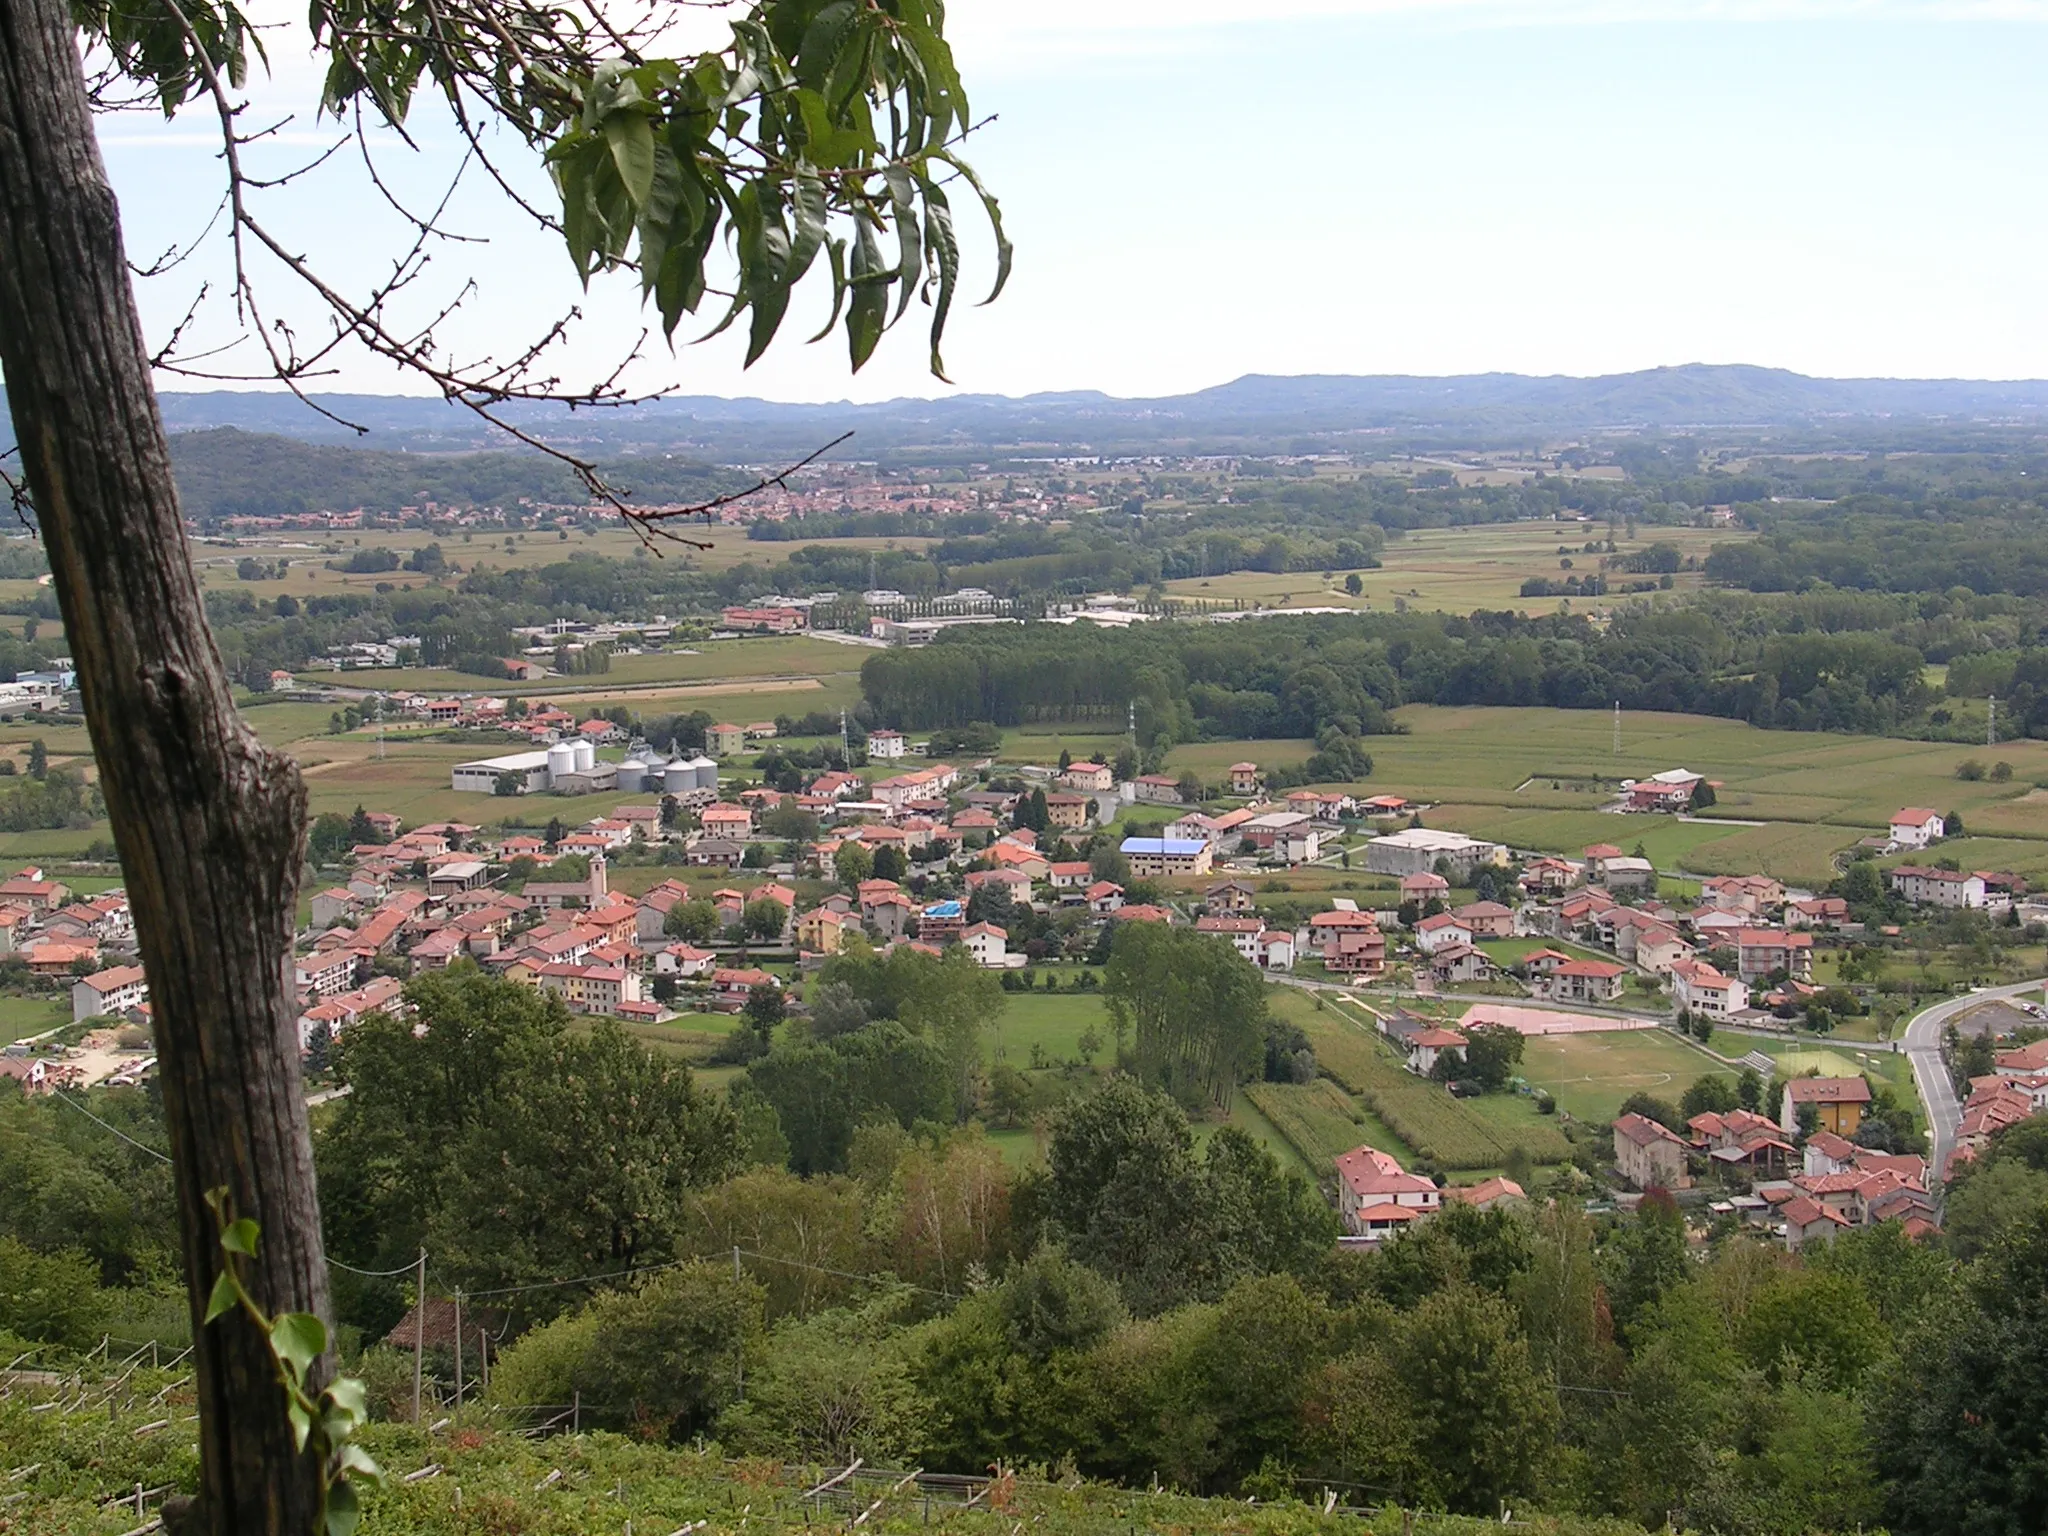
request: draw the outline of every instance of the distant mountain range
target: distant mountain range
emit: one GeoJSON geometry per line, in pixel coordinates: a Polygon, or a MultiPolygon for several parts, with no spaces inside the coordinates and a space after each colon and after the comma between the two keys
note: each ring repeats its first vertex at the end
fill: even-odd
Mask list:
{"type": "MultiPolygon", "coordinates": [[[[1371,438],[1418,442],[1509,443],[1583,432],[1699,428],[1791,431],[1824,439],[1894,438],[1903,433],[1980,434],[2048,426],[2048,381],[1826,379],[1753,366],[1695,364],[1588,378],[1494,374],[1442,376],[1248,376],[1188,395],[1124,400],[1092,391],[808,405],[690,395],[617,410],[515,409],[512,417],[547,440],[600,458],[665,453],[722,463],[767,462],[800,455],[849,428],[857,435],[836,457],[949,460],[1101,454],[1358,450],[1371,438]]],[[[174,433],[228,427],[314,442],[417,453],[467,452],[508,446],[468,413],[435,400],[393,396],[324,395],[322,405],[372,430],[359,438],[280,393],[166,393],[160,398],[174,433]]]]}

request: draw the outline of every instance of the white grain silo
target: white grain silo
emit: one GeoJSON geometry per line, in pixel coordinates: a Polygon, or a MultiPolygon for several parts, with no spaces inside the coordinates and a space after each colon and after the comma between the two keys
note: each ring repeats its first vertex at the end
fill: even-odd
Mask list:
{"type": "Polygon", "coordinates": [[[586,774],[594,771],[596,763],[594,744],[587,739],[577,739],[573,744],[575,772],[586,774]]]}
{"type": "Polygon", "coordinates": [[[575,745],[563,740],[552,745],[547,749],[547,769],[551,787],[559,785],[561,781],[575,771],[575,745]]]}
{"type": "Polygon", "coordinates": [[[664,794],[680,796],[688,794],[694,787],[694,772],[684,759],[678,758],[666,766],[662,774],[662,789],[664,794]]]}
{"type": "Polygon", "coordinates": [[[690,759],[687,765],[693,774],[692,788],[716,792],[718,785],[718,765],[714,760],[700,754],[690,759]]]}

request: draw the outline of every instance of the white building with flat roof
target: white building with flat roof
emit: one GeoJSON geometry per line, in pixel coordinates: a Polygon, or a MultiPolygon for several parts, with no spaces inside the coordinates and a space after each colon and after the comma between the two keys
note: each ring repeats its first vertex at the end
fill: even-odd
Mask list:
{"type": "Polygon", "coordinates": [[[1483,841],[1456,833],[1418,826],[1373,839],[1366,847],[1367,869],[1374,873],[1401,876],[1432,872],[1440,859],[1448,864],[1454,876],[1461,879],[1479,867],[1505,863],[1505,848],[1500,844],[1483,841]]]}
{"type": "Polygon", "coordinates": [[[495,793],[500,776],[509,773],[521,776],[524,781],[521,793],[546,791],[550,786],[549,753],[544,749],[455,764],[451,771],[451,788],[456,791],[495,793]]]}

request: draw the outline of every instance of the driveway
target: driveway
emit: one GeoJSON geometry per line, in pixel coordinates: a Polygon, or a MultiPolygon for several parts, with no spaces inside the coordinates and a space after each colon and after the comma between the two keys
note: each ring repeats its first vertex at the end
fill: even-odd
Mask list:
{"type": "Polygon", "coordinates": [[[1906,1028],[1904,1040],[1922,1102],[1927,1106],[1932,1134],[1931,1172],[1938,1177],[1954,1147],[1961,1116],[1961,1106],[1940,1053],[1944,1028],[1952,1019],[1985,1002],[2014,997],[2043,987],[2041,979],[2022,983],[1981,989],[1934,1005],[1915,1016],[1906,1028]]]}

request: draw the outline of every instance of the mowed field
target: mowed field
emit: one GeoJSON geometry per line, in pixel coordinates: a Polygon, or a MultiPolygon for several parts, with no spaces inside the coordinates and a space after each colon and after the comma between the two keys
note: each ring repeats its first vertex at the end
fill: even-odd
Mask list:
{"type": "Polygon", "coordinates": [[[1552,1094],[1562,1109],[1579,1119],[1600,1123],[1611,1121],[1629,1096],[1640,1091],[1675,1103],[1685,1088],[1702,1075],[1725,1076],[1732,1082],[1736,1073],[1663,1029],[1628,1031],[1607,1031],[1579,1035],[1531,1037],[1525,1042],[1522,1072],[1531,1084],[1552,1094]]]}
{"type": "Polygon", "coordinates": [[[675,650],[615,656],[607,673],[584,677],[551,677],[540,683],[514,683],[436,668],[363,669],[338,672],[307,670],[298,675],[303,681],[359,689],[561,698],[611,697],[629,693],[683,696],[677,689],[738,694],[796,691],[822,686],[826,679],[857,676],[860,665],[871,653],[870,648],[799,636],[705,642],[675,650]]]}
{"type": "MultiPolygon", "coordinates": [[[[1245,572],[1168,582],[1168,592],[1177,597],[1285,608],[1327,606],[1386,611],[1399,597],[1409,608],[1467,613],[1476,608],[1551,611],[1559,598],[1523,598],[1519,591],[1525,579],[1540,576],[1554,581],[1597,571],[1599,556],[1579,553],[1584,543],[1607,530],[1568,524],[1517,523],[1414,531],[1389,539],[1381,554],[1381,568],[1357,571],[1363,591],[1355,597],[1344,590],[1345,571],[1326,582],[1320,572],[1245,572]],[[1559,568],[1561,558],[1574,562],[1570,572],[1559,568]],[[1560,557],[1561,545],[1572,552],[1560,557]]],[[[1741,541],[1750,535],[1726,530],[1661,529],[1642,526],[1636,539],[1618,541],[1618,553],[1625,556],[1660,541],[1674,544],[1686,555],[1703,559],[1715,544],[1741,541]]],[[[1694,571],[1676,574],[1672,596],[1697,589],[1703,579],[1694,571]]],[[[1605,599],[1573,599],[1575,605],[1603,603],[1605,599]]]]}
{"type": "MultiPolygon", "coordinates": [[[[487,566],[497,570],[541,567],[583,554],[622,560],[654,558],[631,531],[614,523],[594,530],[569,532],[533,530],[509,533],[386,530],[285,533],[194,540],[191,553],[206,585],[270,597],[286,592],[296,596],[375,591],[380,582],[402,590],[432,584],[428,575],[402,570],[371,573],[329,570],[329,562],[346,563],[357,551],[382,548],[397,554],[402,562],[427,544],[438,544],[456,574],[487,566]],[[277,580],[242,582],[235,572],[243,558],[289,562],[288,574],[277,580]]],[[[691,525],[686,536],[710,542],[709,551],[662,544],[659,558],[690,568],[721,571],[750,561],[763,565],[781,562],[797,544],[750,540],[743,528],[691,525]]],[[[932,541],[917,537],[810,540],[843,549],[920,549],[932,541]]]]}

